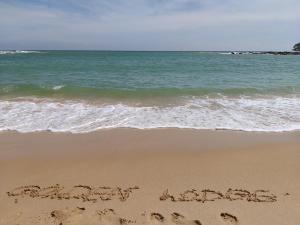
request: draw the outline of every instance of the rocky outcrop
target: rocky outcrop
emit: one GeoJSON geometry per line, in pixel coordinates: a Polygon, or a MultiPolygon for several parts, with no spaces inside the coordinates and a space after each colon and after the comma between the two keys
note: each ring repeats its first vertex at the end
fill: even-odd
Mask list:
{"type": "Polygon", "coordinates": [[[231,52],[227,54],[231,54],[235,55],[248,54],[253,54],[270,55],[300,55],[300,51],[260,51],[262,52],[254,51],[248,51],[246,52],[231,52]]]}

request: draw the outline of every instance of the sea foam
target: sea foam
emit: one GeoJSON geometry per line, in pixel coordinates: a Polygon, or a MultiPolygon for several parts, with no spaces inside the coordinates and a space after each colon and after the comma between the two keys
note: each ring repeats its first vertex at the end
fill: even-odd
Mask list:
{"type": "Polygon", "coordinates": [[[168,127],[179,128],[210,129],[222,129],[252,131],[272,131],[276,132],[297,130],[300,129],[300,97],[247,98],[242,97],[233,99],[219,97],[221,98],[192,98],[187,100],[183,103],[173,106],[137,106],[122,104],[91,104],[84,102],[77,102],[73,101],[59,102],[51,100],[40,100],[36,101],[30,100],[6,101],[0,101],[0,131],[11,130],[25,132],[45,131],[60,132],[85,133],[107,128],[119,128],[123,127],[145,129],[168,127]]]}
{"type": "Polygon", "coordinates": [[[0,53],[0,55],[13,54],[21,54],[36,53],[41,53],[40,51],[36,51],[20,50],[7,50],[5,51],[1,50],[0,53]]]}

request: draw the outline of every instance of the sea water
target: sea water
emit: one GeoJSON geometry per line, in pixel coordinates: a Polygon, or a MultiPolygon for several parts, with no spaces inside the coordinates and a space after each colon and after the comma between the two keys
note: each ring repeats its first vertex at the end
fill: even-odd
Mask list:
{"type": "Polygon", "coordinates": [[[124,52],[102,51],[0,51],[0,131],[11,130],[23,132],[46,131],[84,133],[106,128],[115,128],[124,127],[146,129],[166,127],[179,128],[210,129],[222,129],[252,131],[290,131],[300,129],[300,56],[290,56],[250,54],[224,54],[224,52],[124,52]]]}

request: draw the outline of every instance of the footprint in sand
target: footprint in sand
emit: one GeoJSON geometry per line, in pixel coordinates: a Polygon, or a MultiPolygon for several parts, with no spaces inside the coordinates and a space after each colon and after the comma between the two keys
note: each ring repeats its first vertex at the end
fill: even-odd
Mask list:
{"type": "Polygon", "coordinates": [[[51,212],[51,218],[52,216],[55,220],[55,224],[62,225],[78,225],[87,224],[87,221],[89,221],[88,225],[89,224],[110,225],[127,225],[133,223],[135,223],[135,221],[129,220],[118,216],[113,209],[109,209],[99,210],[95,212],[97,213],[90,213],[84,211],[86,211],[84,207],[80,208],[81,207],[78,207],[74,209],[55,210],[51,212]]]}
{"type": "MultiPolygon", "coordinates": [[[[74,209],[55,210],[51,212],[51,217],[55,219],[55,224],[62,225],[81,225],[86,223],[86,221],[90,221],[90,224],[113,225],[127,225],[132,224],[155,225],[164,224],[169,225],[173,224],[180,225],[202,225],[199,220],[189,220],[184,216],[176,212],[172,213],[167,220],[163,215],[159,213],[153,212],[149,214],[143,213],[143,220],[138,222],[134,220],[125,219],[121,217],[112,209],[97,210],[96,213],[91,214],[87,213],[85,208],[78,207],[74,209]]],[[[225,221],[232,221],[229,219],[237,219],[229,214],[225,213],[222,213],[221,216],[225,221]]],[[[236,223],[230,223],[227,225],[236,225],[236,223]]]]}
{"type": "Polygon", "coordinates": [[[161,214],[157,213],[151,213],[150,217],[152,222],[161,223],[162,223],[166,220],[165,219],[161,214]]]}
{"type": "Polygon", "coordinates": [[[135,223],[135,221],[134,221],[119,217],[115,212],[113,209],[105,209],[101,211],[100,210],[96,212],[99,216],[99,217],[101,224],[106,225],[125,225],[135,223]]]}
{"type": "Polygon", "coordinates": [[[164,224],[169,225],[173,224],[182,225],[202,225],[200,221],[198,220],[189,220],[187,219],[182,215],[178,213],[174,212],[171,216],[170,220],[165,218],[162,214],[152,212],[154,213],[150,213],[150,217],[147,217],[145,212],[144,214],[143,212],[142,216],[146,217],[146,222],[145,220],[142,224],[152,225],[153,224],[164,224]]]}
{"type": "Polygon", "coordinates": [[[221,213],[220,215],[224,222],[226,222],[227,225],[238,225],[238,221],[237,217],[228,213],[221,213]]]}
{"type": "Polygon", "coordinates": [[[154,212],[147,214],[149,213],[145,212],[141,214],[142,218],[137,222],[137,224],[142,225],[163,224],[165,224],[165,217],[159,213],[154,212]]]}
{"type": "Polygon", "coordinates": [[[77,207],[77,208],[70,210],[71,209],[59,210],[55,210],[51,212],[51,217],[53,217],[54,218],[56,223],[60,225],[64,225],[73,224],[71,225],[78,224],[82,219],[82,215],[85,210],[85,208],[83,208],[77,207]]]}
{"type": "Polygon", "coordinates": [[[189,220],[187,219],[182,215],[178,213],[174,212],[175,213],[171,214],[171,221],[176,224],[181,225],[202,225],[200,221],[198,220],[189,220]]]}

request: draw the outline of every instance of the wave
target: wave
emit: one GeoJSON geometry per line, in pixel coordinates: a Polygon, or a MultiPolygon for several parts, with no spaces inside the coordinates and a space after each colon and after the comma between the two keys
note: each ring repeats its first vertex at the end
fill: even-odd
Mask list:
{"type": "Polygon", "coordinates": [[[277,96],[294,95],[300,95],[300,87],[287,86],[279,88],[257,88],[247,87],[243,88],[235,87],[222,89],[218,88],[141,88],[131,89],[109,88],[84,87],[65,85],[65,84],[49,86],[43,86],[28,84],[21,84],[19,85],[0,85],[0,96],[23,97],[30,96],[46,98],[80,99],[87,99],[109,98],[118,100],[131,99],[160,98],[176,98],[184,96],[216,96],[220,95],[229,96],[239,96],[244,95],[248,96],[259,95],[273,95],[277,96]]]}
{"type": "Polygon", "coordinates": [[[13,54],[21,54],[36,53],[41,53],[40,51],[36,51],[20,50],[11,50],[3,51],[4,50],[0,51],[0,55],[13,54]]]}
{"type": "Polygon", "coordinates": [[[47,99],[31,100],[20,100],[0,101],[0,131],[12,130],[20,132],[29,132],[44,131],[61,132],[84,133],[109,128],[136,128],[140,129],[163,128],[182,128],[205,129],[224,129],[250,131],[271,131],[276,132],[298,130],[300,129],[300,97],[295,97],[249,98],[229,98],[225,97],[215,98],[202,98],[196,97],[187,100],[182,104],[171,106],[141,106],[120,104],[91,104],[86,102],[70,101],[61,102],[47,99]]]}
{"type": "Polygon", "coordinates": [[[56,86],[55,86],[51,89],[55,90],[59,90],[63,88],[64,87],[66,86],[64,85],[58,85],[56,86]]]}
{"type": "Polygon", "coordinates": [[[247,55],[251,54],[249,55],[254,54],[258,54],[262,52],[259,52],[256,51],[250,52],[236,51],[233,51],[229,52],[219,52],[219,54],[224,55],[247,55]]]}

